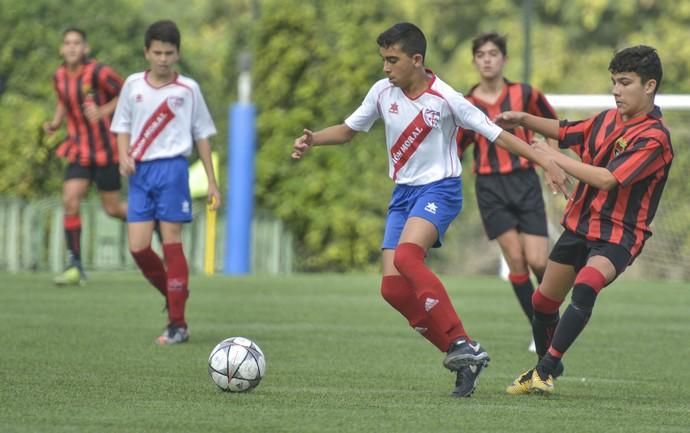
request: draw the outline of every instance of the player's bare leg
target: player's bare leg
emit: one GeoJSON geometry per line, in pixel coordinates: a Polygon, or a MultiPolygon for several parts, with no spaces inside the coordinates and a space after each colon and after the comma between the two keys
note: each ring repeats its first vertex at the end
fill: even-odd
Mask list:
{"type": "Polygon", "coordinates": [[[110,216],[125,221],[127,214],[127,202],[122,200],[119,191],[100,191],[101,202],[103,210],[110,216]]]}
{"type": "Polygon", "coordinates": [[[528,267],[537,278],[538,281],[541,282],[546,268],[548,257],[548,238],[545,236],[541,236],[523,233],[521,234],[522,248],[528,267]]]}

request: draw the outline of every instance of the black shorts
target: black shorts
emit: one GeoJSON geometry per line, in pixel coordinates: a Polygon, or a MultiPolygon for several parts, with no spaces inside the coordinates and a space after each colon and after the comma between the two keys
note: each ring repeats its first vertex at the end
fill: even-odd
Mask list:
{"type": "Polygon", "coordinates": [[[505,174],[478,175],[475,184],[476,197],[482,221],[488,238],[492,240],[514,227],[518,232],[546,237],[548,233],[544,202],[542,195],[540,180],[534,169],[527,169],[505,174]]]}
{"type": "Polygon", "coordinates": [[[603,256],[610,260],[616,270],[616,274],[620,275],[631,262],[631,254],[623,247],[619,245],[599,240],[588,240],[583,236],[566,229],[555,244],[548,259],[561,264],[573,266],[577,273],[586,265],[588,259],[593,256],[603,256]]]}
{"type": "Polygon", "coordinates": [[[96,184],[97,188],[101,191],[107,192],[118,191],[121,189],[121,182],[118,164],[112,164],[105,166],[83,166],[73,163],[69,163],[65,171],[64,180],[75,179],[86,179],[96,184]]]}

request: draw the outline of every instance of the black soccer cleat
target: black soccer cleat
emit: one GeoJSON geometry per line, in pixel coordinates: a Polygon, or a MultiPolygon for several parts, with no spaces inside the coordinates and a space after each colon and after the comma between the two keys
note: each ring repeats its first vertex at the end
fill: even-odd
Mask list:
{"type": "Polygon", "coordinates": [[[457,373],[457,378],[455,384],[455,388],[451,394],[451,396],[460,398],[461,397],[470,397],[475,390],[478,383],[479,376],[483,369],[488,366],[488,361],[483,361],[485,362],[475,365],[470,365],[461,368],[457,373]]]}
{"type": "Polygon", "coordinates": [[[471,365],[479,365],[486,366],[486,365],[490,359],[488,354],[481,346],[478,342],[474,342],[464,339],[456,341],[451,345],[443,362],[444,367],[452,371],[459,372],[461,368],[471,365]]]}

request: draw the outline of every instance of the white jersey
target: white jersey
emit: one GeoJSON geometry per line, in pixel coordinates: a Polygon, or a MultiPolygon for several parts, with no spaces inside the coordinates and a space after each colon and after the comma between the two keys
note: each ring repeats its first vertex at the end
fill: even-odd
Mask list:
{"type": "Polygon", "coordinates": [[[462,169],[457,152],[456,138],[458,127],[473,130],[484,136],[491,142],[495,141],[502,129],[489,120],[486,115],[469,102],[458,92],[427,70],[432,76],[429,87],[424,93],[414,99],[409,98],[400,88],[391,84],[388,79],[382,79],[373,85],[360,107],[344,121],[347,126],[356,131],[368,131],[378,118],[382,118],[385,125],[385,133],[389,159],[389,175],[397,184],[424,185],[449,177],[457,177],[461,175],[462,169]]]}
{"type": "Polygon", "coordinates": [[[136,161],[168,158],[183,155],[188,157],[195,141],[206,138],[216,133],[215,127],[198,85],[193,79],[178,74],[173,81],[161,87],[154,87],[147,79],[148,71],[129,75],[122,88],[111,126],[111,132],[130,134],[130,144],[129,153],[136,161]]]}

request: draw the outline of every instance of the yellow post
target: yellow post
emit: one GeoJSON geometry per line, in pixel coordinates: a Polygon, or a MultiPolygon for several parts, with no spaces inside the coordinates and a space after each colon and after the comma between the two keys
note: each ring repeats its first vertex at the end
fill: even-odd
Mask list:
{"type": "Polygon", "coordinates": [[[213,197],[212,202],[208,202],[206,208],[206,219],[205,242],[204,267],[204,273],[207,275],[213,275],[215,266],[215,255],[216,233],[216,210],[214,209],[215,197],[213,197]]]}

